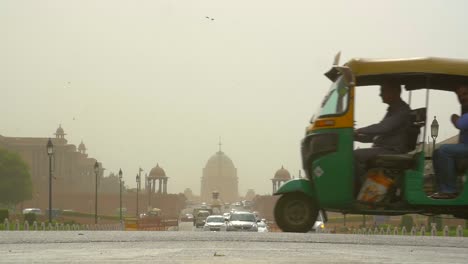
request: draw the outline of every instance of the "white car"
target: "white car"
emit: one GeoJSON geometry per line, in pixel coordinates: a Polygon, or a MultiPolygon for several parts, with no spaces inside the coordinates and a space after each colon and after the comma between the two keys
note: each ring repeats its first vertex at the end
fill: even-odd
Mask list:
{"type": "Polygon", "coordinates": [[[226,231],[225,217],[221,215],[211,215],[206,218],[205,225],[203,226],[203,230],[206,231],[226,231]]]}
{"type": "Polygon", "coordinates": [[[257,222],[256,218],[254,214],[250,212],[246,212],[236,211],[237,212],[232,212],[229,218],[229,221],[227,225],[227,231],[244,231],[257,232],[258,230],[257,222]]]}
{"type": "Polygon", "coordinates": [[[268,225],[263,221],[259,221],[261,222],[257,222],[258,233],[259,232],[269,232],[269,230],[268,225]]]}
{"type": "Polygon", "coordinates": [[[37,208],[27,208],[23,210],[22,213],[24,214],[33,213],[37,215],[43,215],[43,213],[41,209],[37,208]]]}

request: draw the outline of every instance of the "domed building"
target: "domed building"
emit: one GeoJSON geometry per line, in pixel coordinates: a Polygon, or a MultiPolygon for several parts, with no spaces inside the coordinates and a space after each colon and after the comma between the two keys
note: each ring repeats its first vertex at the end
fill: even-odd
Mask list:
{"type": "Polygon", "coordinates": [[[289,181],[291,178],[291,176],[288,170],[284,169],[283,165],[279,170],[277,170],[275,174],[273,179],[271,179],[273,184],[273,193],[275,193],[283,183],[289,181]]]}
{"type": "Polygon", "coordinates": [[[86,156],[87,156],[86,151],[87,149],[84,143],[83,142],[82,140],[78,147],[78,152],[86,156]]]}
{"type": "Polygon", "coordinates": [[[201,201],[206,202],[210,202],[212,199],[213,190],[219,192],[219,199],[225,202],[234,202],[239,199],[238,190],[238,182],[237,171],[231,159],[220,150],[209,158],[203,171],[201,182],[201,201]]]}
{"type": "Polygon", "coordinates": [[[65,134],[66,135],[63,128],[62,129],[61,124],[59,124],[59,129],[58,127],[55,134],[57,139],[64,139],[65,134]]]}
{"type": "Polygon", "coordinates": [[[148,182],[148,186],[152,193],[156,193],[156,181],[158,181],[158,183],[159,187],[157,193],[160,193],[167,194],[167,184],[168,178],[166,175],[165,171],[157,163],[157,166],[151,169],[151,170],[147,178],[148,182]]]}

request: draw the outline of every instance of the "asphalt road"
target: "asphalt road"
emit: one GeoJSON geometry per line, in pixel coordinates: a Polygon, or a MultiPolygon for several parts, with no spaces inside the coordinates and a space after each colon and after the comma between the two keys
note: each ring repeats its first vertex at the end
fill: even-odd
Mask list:
{"type": "Polygon", "coordinates": [[[444,237],[357,235],[318,234],[312,233],[302,234],[280,233],[258,233],[171,231],[164,232],[150,231],[0,231],[0,263],[468,263],[468,238],[444,237]]]}

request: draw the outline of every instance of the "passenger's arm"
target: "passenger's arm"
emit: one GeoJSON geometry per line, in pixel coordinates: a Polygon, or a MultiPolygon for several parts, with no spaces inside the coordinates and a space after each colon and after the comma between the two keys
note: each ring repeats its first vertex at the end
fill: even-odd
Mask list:
{"type": "Polygon", "coordinates": [[[456,123],[460,117],[456,114],[452,114],[451,117],[451,121],[454,126],[454,127],[458,128],[457,127],[456,123]]]}
{"type": "Polygon", "coordinates": [[[463,115],[457,119],[455,123],[457,128],[461,130],[465,130],[468,129],[468,113],[463,115]]]}

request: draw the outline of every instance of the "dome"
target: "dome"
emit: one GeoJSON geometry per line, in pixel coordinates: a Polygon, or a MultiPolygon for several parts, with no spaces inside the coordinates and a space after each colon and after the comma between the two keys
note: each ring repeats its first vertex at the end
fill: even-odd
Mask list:
{"type": "Polygon", "coordinates": [[[78,150],[82,151],[81,150],[85,151],[86,149],[85,145],[82,140],[78,147],[78,150]]]}
{"type": "Polygon", "coordinates": [[[221,166],[227,168],[234,168],[234,165],[232,160],[226,155],[221,151],[219,151],[212,156],[211,156],[207,162],[205,167],[207,168],[211,168],[221,166]]]}
{"type": "Polygon", "coordinates": [[[58,129],[57,127],[57,129],[55,135],[65,135],[63,128],[62,128],[60,124],[58,129]]]}
{"type": "Polygon", "coordinates": [[[291,177],[290,174],[288,170],[284,169],[283,165],[276,173],[275,172],[274,179],[288,180],[292,178],[291,177]]]}
{"type": "Polygon", "coordinates": [[[166,174],[164,170],[160,167],[159,168],[159,164],[157,164],[157,166],[153,168],[150,172],[150,173],[148,177],[151,178],[157,178],[166,177],[166,174]]]}

